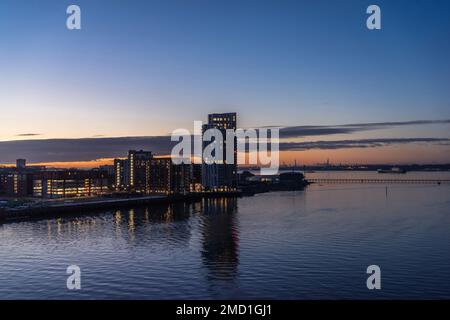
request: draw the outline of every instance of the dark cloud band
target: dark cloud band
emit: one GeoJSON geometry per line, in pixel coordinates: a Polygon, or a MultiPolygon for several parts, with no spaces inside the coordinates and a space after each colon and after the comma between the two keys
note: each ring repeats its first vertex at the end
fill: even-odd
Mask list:
{"type": "Polygon", "coordinates": [[[432,143],[450,146],[450,139],[444,138],[395,138],[391,139],[372,139],[350,140],[328,141],[299,142],[290,142],[280,143],[280,151],[297,151],[315,149],[326,149],[331,150],[353,148],[371,148],[397,144],[422,143],[432,143]]]}
{"type": "Polygon", "coordinates": [[[282,127],[280,130],[280,138],[295,138],[311,136],[316,136],[340,134],[349,134],[363,131],[378,130],[401,126],[429,125],[434,124],[446,124],[450,123],[450,120],[418,120],[416,121],[394,122],[366,123],[323,126],[298,126],[282,127]]]}
{"type": "MultiPolygon", "coordinates": [[[[68,139],[0,141],[0,163],[12,163],[18,158],[25,158],[32,162],[89,161],[94,159],[124,156],[129,149],[144,149],[151,150],[156,154],[169,154],[176,143],[171,141],[169,136],[156,136],[152,137],[133,137],[68,139]]],[[[287,139],[309,136],[323,136],[337,134],[349,134],[366,130],[372,130],[397,126],[441,124],[450,123],[450,120],[440,120],[434,121],[421,120],[417,121],[350,124],[331,126],[297,126],[280,128],[280,138],[284,140],[280,144],[280,151],[297,150],[323,149],[364,148],[377,147],[395,144],[416,143],[431,143],[449,146],[449,138],[405,138],[346,140],[330,141],[288,142],[287,139]]],[[[38,134],[24,134],[23,136],[38,134]]]]}

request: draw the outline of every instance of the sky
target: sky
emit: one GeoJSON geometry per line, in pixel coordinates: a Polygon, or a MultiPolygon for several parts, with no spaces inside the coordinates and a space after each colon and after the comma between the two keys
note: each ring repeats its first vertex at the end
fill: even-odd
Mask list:
{"type": "Polygon", "coordinates": [[[285,162],[314,163],[327,161],[346,163],[450,163],[450,2],[445,0],[381,1],[348,0],[344,1],[226,0],[166,0],[162,1],[115,0],[1,0],[0,6],[0,163],[11,163],[15,158],[26,157],[32,162],[86,161],[120,156],[128,149],[129,137],[136,137],[133,146],[165,152],[161,138],[178,128],[192,129],[194,120],[204,120],[211,112],[238,112],[238,127],[280,126],[284,128],[282,158],[285,162]],[[382,30],[367,30],[366,7],[375,3],[381,8],[382,30]],[[82,30],[66,29],[66,8],[71,4],[80,5],[82,30]],[[348,131],[348,125],[359,128],[348,131]],[[311,133],[309,126],[318,129],[311,133]]]}

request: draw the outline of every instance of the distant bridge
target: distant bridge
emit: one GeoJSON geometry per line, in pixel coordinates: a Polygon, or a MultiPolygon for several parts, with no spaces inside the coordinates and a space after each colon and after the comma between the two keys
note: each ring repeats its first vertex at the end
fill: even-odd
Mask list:
{"type": "Polygon", "coordinates": [[[307,181],[314,183],[330,183],[334,184],[345,183],[371,183],[392,184],[401,184],[399,183],[408,184],[450,184],[450,179],[397,179],[367,178],[307,178],[307,181]]]}

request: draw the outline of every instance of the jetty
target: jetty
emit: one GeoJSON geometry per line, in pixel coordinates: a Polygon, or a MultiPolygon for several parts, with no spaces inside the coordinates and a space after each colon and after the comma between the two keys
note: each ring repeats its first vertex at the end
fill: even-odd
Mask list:
{"type": "Polygon", "coordinates": [[[308,178],[309,183],[328,183],[332,184],[339,183],[360,183],[358,184],[366,183],[370,183],[393,184],[450,184],[450,179],[416,179],[394,178],[308,178]]]}

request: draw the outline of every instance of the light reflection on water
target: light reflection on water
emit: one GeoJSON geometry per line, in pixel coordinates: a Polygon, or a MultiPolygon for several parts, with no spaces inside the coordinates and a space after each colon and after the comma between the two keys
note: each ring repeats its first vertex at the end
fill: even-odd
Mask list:
{"type": "Polygon", "coordinates": [[[62,298],[158,299],[245,298],[306,299],[329,298],[450,298],[450,186],[418,185],[367,185],[313,185],[303,192],[276,192],[238,199],[212,199],[190,204],[182,203],[165,206],[138,207],[127,210],[112,210],[97,214],[89,214],[36,221],[0,225],[0,299],[25,298],[51,299],[62,298]],[[72,264],[80,265],[82,272],[82,290],[75,292],[66,290],[66,267],[72,264]],[[366,289],[366,267],[372,264],[380,265],[382,272],[382,290],[375,292],[366,289]]]}

